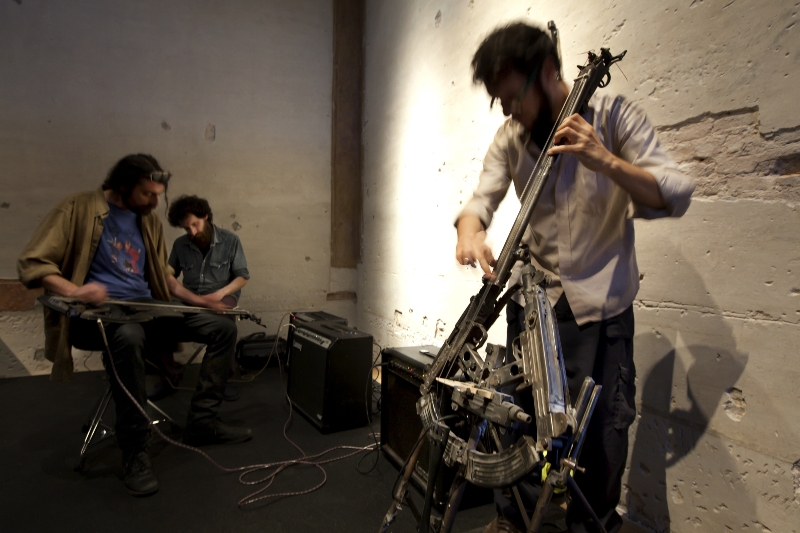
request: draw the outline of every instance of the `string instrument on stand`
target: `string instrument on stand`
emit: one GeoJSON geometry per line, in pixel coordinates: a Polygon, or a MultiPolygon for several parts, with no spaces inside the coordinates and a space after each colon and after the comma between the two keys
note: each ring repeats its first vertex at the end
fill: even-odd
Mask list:
{"type": "Polygon", "coordinates": [[[131,300],[118,300],[110,299],[98,304],[85,303],[73,298],[50,295],[43,295],[37,299],[46,307],[72,318],[80,318],[90,320],[100,319],[105,322],[113,323],[136,322],[144,322],[163,317],[181,317],[193,314],[212,314],[232,316],[242,320],[247,319],[261,325],[261,318],[248,311],[234,308],[230,309],[218,310],[202,307],[184,305],[179,303],[160,303],[131,300]]]}

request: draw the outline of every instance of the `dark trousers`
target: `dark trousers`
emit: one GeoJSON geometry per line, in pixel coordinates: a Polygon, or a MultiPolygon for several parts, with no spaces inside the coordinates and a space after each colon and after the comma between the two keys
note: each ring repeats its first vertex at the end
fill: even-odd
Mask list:
{"type": "Polygon", "coordinates": [[[233,353],[237,336],[236,323],[225,316],[210,314],[196,314],[183,317],[166,317],[140,323],[104,324],[111,353],[110,361],[98,325],[95,321],[76,319],[70,320],[70,336],[73,346],[85,350],[102,350],[106,370],[109,374],[112,393],[116,409],[116,432],[119,445],[126,456],[143,449],[150,435],[148,422],[121,388],[112,369],[111,360],[121,382],[140,406],[144,406],[147,400],[145,388],[145,356],[152,351],[156,351],[162,346],[186,341],[207,344],[206,352],[202,362],[196,390],[192,398],[186,424],[200,423],[214,418],[222,401],[222,395],[230,368],[230,359],[233,353]]]}
{"type": "MultiPolygon", "coordinates": [[[[579,461],[580,465],[586,469],[586,473],[575,473],[575,480],[609,533],[618,532],[623,522],[615,509],[621,497],[621,479],[626,465],[628,450],[628,429],[635,417],[635,369],[633,359],[634,316],[632,306],[615,317],[578,326],[565,295],[561,296],[554,309],[557,321],[571,400],[575,401],[585,377],[590,376],[603,387],[590,423],[579,461]]],[[[568,530],[575,533],[595,531],[579,503],[573,502],[568,509],[566,518],[568,530]]],[[[512,301],[507,305],[508,345],[524,330],[524,314],[522,306],[512,301]]],[[[517,523],[521,521],[515,504],[499,491],[494,491],[498,511],[517,523]]],[[[536,502],[524,502],[530,514],[536,502]]],[[[521,397],[519,402],[527,405],[526,397],[521,397]]],[[[527,430],[535,433],[535,425],[531,425],[527,430]]],[[[525,390],[523,396],[531,396],[530,391],[525,390]]]]}

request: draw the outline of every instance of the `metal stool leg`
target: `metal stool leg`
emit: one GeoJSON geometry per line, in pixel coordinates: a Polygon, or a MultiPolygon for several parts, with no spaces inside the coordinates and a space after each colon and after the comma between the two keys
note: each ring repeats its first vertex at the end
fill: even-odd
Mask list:
{"type": "Polygon", "coordinates": [[[185,366],[186,366],[190,365],[205,348],[206,346],[204,345],[199,346],[190,358],[185,364],[185,366]]]}
{"type": "MultiPolygon", "coordinates": [[[[80,453],[79,459],[74,468],[75,472],[85,469],[86,453],[90,445],[96,444],[115,435],[115,431],[111,427],[103,423],[103,417],[110,401],[113,397],[110,387],[105,393],[101,399],[88,426],[82,447],[80,453]]],[[[181,429],[181,426],[174,421],[167,413],[151,401],[147,399],[147,404],[163,417],[162,419],[155,419],[151,421],[153,425],[169,421],[174,428],[181,429]]]]}
{"type": "Polygon", "coordinates": [[[147,404],[165,418],[161,420],[152,419],[152,423],[153,425],[161,423],[167,420],[176,428],[181,430],[181,426],[174,421],[168,414],[151,401],[147,399],[147,404]]]}
{"type": "Polygon", "coordinates": [[[88,448],[93,442],[97,443],[114,435],[114,430],[102,422],[103,416],[111,399],[112,394],[110,387],[102,398],[89,425],[80,453],[79,460],[74,469],[78,471],[82,470],[85,465],[85,455],[88,448]],[[98,427],[101,427],[98,439],[94,440],[98,427]]]}

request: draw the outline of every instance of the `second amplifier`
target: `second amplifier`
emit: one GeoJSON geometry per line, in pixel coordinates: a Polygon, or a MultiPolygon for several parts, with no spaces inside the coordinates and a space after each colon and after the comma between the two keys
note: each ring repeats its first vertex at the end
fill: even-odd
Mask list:
{"type": "Polygon", "coordinates": [[[288,392],[295,409],[312,423],[321,433],[326,433],[364,426],[368,424],[367,406],[368,386],[371,393],[371,375],[373,339],[371,335],[335,322],[317,321],[303,324],[299,323],[293,333],[291,349],[292,357],[289,369],[288,392]]]}

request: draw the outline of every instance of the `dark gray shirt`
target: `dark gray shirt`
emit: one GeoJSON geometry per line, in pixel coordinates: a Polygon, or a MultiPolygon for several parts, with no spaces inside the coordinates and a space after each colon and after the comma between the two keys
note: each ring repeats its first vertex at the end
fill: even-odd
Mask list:
{"type": "MultiPolygon", "coordinates": [[[[189,239],[188,235],[181,236],[174,242],[168,262],[175,272],[176,278],[183,272],[183,285],[193,292],[199,295],[204,295],[212,293],[226,286],[237,277],[250,278],[242,245],[239,238],[232,232],[212,225],[214,234],[208,251],[204,257],[202,251],[189,239]]],[[[238,301],[241,294],[240,290],[231,295],[238,301]]]]}

